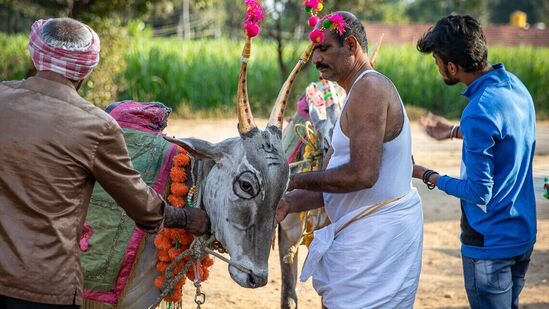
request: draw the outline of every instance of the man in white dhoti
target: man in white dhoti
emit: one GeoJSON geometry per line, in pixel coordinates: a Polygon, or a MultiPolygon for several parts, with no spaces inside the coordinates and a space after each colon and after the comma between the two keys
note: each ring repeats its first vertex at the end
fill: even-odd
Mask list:
{"type": "Polygon", "coordinates": [[[323,78],[336,82],[348,92],[343,111],[334,129],[331,148],[324,171],[296,174],[291,177],[287,193],[282,198],[277,210],[277,219],[280,223],[288,213],[324,207],[333,223],[317,231],[302,272],[301,279],[313,278],[313,286],[322,297],[324,306],[331,308],[413,308],[421,266],[423,219],[420,197],[411,183],[412,168],[411,151],[411,130],[404,106],[396,89],[388,78],[374,70],[367,54],[367,40],[364,28],[353,14],[346,12],[338,12],[327,17],[332,23],[332,27],[324,28],[327,24],[321,22],[317,28],[322,34],[311,35],[316,44],[312,60],[323,78]]]}

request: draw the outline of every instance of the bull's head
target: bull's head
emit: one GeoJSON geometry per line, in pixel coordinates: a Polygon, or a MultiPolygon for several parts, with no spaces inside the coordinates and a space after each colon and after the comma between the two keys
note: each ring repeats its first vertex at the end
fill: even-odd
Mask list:
{"type": "Polygon", "coordinates": [[[234,281],[244,287],[253,288],[263,286],[267,283],[268,271],[268,259],[275,226],[274,214],[279,200],[288,184],[289,168],[282,148],[281,133],[283,116],[291,86],[297,74],[310,55],[311,49],[308,49],[282,88],[271,113],[267,126],[264,130],[259,129],[255,124],[248,99],[246,74],[248,61],[250,54],[250,39],[247,38],[241,60],[241,70],[238,87],[237,99],[238,128],[240,137],[228,139],[216,144],[196,139],[170,140],[187,149],[194,157],[206,159],[202,165],[205,176],[201,188],[203,205],[210,218],[212,232],[231,256],[231,261],[251,271],[247,273],[234,266],[229,266],[229,272],[234,281]]]}

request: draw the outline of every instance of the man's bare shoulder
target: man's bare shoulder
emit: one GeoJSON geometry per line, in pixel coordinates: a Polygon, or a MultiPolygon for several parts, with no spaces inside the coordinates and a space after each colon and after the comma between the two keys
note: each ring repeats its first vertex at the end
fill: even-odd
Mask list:
{"type": "Polygon", "coordinates": [[[388,104],[392,96],[391,94],[394,88],[392,82],[386,77],[380,74],[372,73],[373,74],[368,74],[356,82],[352,88],[348,101],[350,106],[357,105],[364,107],[365,106],[375,106],[379,108],[388,104]]]}
{"type": "Polygon", "coordinates": [[[358,97],[363,98],[364,95],[369,96],[374,96],[386,94],[388,89],[392,89],[394,86],[391,80],[384,75],[375,73],[371,73],[366,75],[362,78],[356,82],[352,89],[351,95],[355,94],[359,94],[358,97]]]}

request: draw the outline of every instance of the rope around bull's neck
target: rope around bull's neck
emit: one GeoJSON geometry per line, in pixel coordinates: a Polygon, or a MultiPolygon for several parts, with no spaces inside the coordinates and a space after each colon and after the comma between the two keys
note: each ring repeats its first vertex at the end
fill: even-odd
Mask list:
{"type": "Polygon", "coordinates": [[[299,165],[302,170],[306,163],[311,166],[311,170],[316,167],[318,169],[322,164],[322,156],[319,139],[319,135],[314,127],[309,120],[304,124],[297,124],[293,127],[296,135],[300,140],[304,148],[309,147],[310,151],[306,153],[305,151],[302,155],[303,159],[299,161],[290,163],[289,166],[291,169],[299,165]]]}
{"type": "Polygon", "coordinates": [[[205,254],[204,248],[210,245],[215,239],[212,235],[207,241],[201,237],[195,237],[195,238],[189,249],[185,250],[174,259],[170,264],[166,270],[166,274],[165,279],[160,289],[161,293],[156,300],[154,304],[148,307],[149,309],[156,308],[167,295],[171,294],[177,282],[182,278],[183,278],[191,266],[193,262],[198,261],[204,258],[205,254]],[[191,256],[191,259],[185,263],[183,270],[179,272],[175,277],[173,274],[174,270],[178,263],[188,256],[191,256]]]}
{"type": "Polygon", "coordinates": [[[212,235],[207,239],[203,236],[195,238],[189,249],[185,250],[180,254],[171,262],[166,271],[166,279],[163,283],[160,289],[161,293],[153,305],[147,308],[156,308],[161,302],[163,298],[172,293],[173,290],[176,284],[187,272],[192,265],[194,263],[203,259],[206,254],[210,254],[214,256],[245,273],[252,274],[251,270],[233,262],[222,255],[209,248],[216,238],[212,235]],[[192,257],[185,264],[182,271],[175,276],[173,274],[175,268],[179,262],[188,256],[192,257]]]}

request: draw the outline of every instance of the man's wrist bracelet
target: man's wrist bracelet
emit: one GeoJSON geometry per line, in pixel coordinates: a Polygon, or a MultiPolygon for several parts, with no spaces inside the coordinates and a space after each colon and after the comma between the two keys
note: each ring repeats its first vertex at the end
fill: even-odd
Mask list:
{"type": "Polygon", "coordinates": [[[454,135],[456,132],[457,126],[458,128],[457,124],[455,124],[450,131],[450,140],[453,140],[454,139],[454,135]]]}
{"type": "Polygon", "coordinates": [[[432,175],[437,174],[439,173],[433,170],[427,169],[423,174],[422,179],[423,181],[427,186],[429,190],[433,190],[434,189],[436,185],[435,184],[430,182],[429,179],[432,175]]]}
{"type": "Polygon", "coordinates": [[[452,140],[458,136],[458,131],[460,126],[458,125],[454,125],[451,130],[450,133],[450,140],[452,140]]]}

